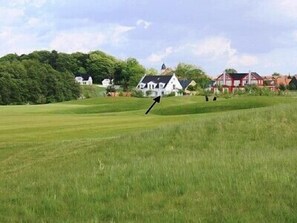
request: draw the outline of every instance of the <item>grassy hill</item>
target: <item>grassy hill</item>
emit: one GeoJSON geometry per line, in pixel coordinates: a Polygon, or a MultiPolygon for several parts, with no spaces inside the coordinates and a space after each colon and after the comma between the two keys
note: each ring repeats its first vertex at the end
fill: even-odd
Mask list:
{"type": "Polygon", "coordinates": [[[81,93],[82,97],[87,98],[92,98],[102,96],[105,94],[106,90],[104,87],[100,87],[96,85],[83,85],[79,86],[81,87],[81,93]]]}
{"type": "Polygon", "coordinates": [[[163,98],[147,116],[143,114],[152,103],[152,99],[118,98],[105,97],[64,103],[32,106],[0,106],[0,222],[296,222],[297,195],[296,191],[297,175],[297,150],[296,145],[297,99],[293,97],[242,97],[205,102],[203,97],[181,97],[163,98]]]}

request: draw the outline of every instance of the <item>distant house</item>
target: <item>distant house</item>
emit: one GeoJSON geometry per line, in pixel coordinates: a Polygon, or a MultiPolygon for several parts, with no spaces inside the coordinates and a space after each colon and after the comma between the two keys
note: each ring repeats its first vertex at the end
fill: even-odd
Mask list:
{"type": "Polygon", "coordinates": [[[86,78],[82,76],[76,76],[75,79],[75,81],[79,83],[81,85],[92,85],[93,83],[92,77],[90,76],[87,77],[89,78],[86,78]]]}
{"type": "Polygon", "coordinates": [[[197,83],[193,80],[182,79],[180,80],[179,81],[181,85],[183,90],[184,90],[185,94],[189,94],[192,92],[188,89],[190,85],[191,86],[193,87],[196,86],[197,83]]]}
{"type": "Polygon", "coordinates": [[[108,86],[113,84],[113,79],[104,79],[102,82],[102,86],[104,87],[108,87],[108,86]]]}
{"type": "Polygon", "coordinates": [[[215,82],[213,86],[213,91],[218,91],[219,86],[224,91],[232,92],[236,89],[240,89],[243,90],[245,86],[251,85],[262,86],[263,86],[263,79],[260,75],[255,72],[241,73],[225,73],[224,71],[224,73],[218,76],[215,80],[215,82]]]}
{"type": "Polygon", "coordinates": [[[264,76],[264,85],[272,90],[277,90],[281,85],[288,86],[292,79],[290,76],[264,76]]]}
{"type": "Polygon", "coordinates": [[[174,93],[176,97],[177,95],[181,95],[180,91],[183,89],[177,77],[176,77],[174,73],[173,75],[144,75],[138,84],[136,88],[141,91],[142,91],[144,95],[149,96],[154,96],[152,97],[158,96],[162,96],[174,93]]]}
{"type": "Polygon", "coordinates": [[[275,78],[275,83],[278,88],[280,85],[284,85],[285,86],[289,85],[290,82],[292,78],[289,76],[279,76],[275,78]]]}

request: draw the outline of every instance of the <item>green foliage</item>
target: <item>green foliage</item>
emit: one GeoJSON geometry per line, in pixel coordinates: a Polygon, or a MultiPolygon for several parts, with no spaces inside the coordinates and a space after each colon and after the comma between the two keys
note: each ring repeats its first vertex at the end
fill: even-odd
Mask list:
{"type": "Polygon", "coordinates": [[[255,85],[249,85],[245,86],[245,94],[256,96],[264,96],[275,95],[275,92],[270,90],[269,88],[265,87],[259,87],[255,85]]]}
{"type": "Polygon", "coordinates": [[[229,74],[236,73],[237,73],[237,70],[233,68],[227,68],[226,67],[225,72],[229,74]]]}
{"type": "Polygon", "coordinates": [[[82,98],[94,98],[102,96],[105,94],[105,90],[107,89],[99,87],[95,85],[82,85],[80,86],[81,88],[81,92],[82,98]]]}
{"type": "Polygon", "coordinates": [[[126,91],[127,91],[130,86],[131,86],[135,87],[138,83],[141,78],[145,73],[145,68],[134,58],[128,58],[123,65],[121,75],[123,90],[126,91]]]}
{"type": "Polygon", "coordinates": [[[135,90],[137,89],[133,90],[132,89],[131,96],[134,97],[140,98],[144,97],[143,92],[140,90],[135,90]]]}
{"type": "Polygon", "coordinates": [[[279,87],[280,92],[281,91],[285,91],[286,90],[286,86],[284,84],[280,84],[279,87]]]}
{"type": "MultiPolygon", "coordinates": [[[[87,54],[78,52],[70,54],[60,53],[54,50],[52,52],[43,50],[44,51],[35,51],[27,55],[8,54],[0,59],[2,73],[0,77],[1,89],[0,100],[0,104],[31,103],[48,103],[74,99],[80,96],[79,87],[74,82],[74,75],[84,75],[88,74],[92,77],[94,84],[100,84],[104,78],[114,79],[114,83],[122,85],[124,91],[128,91],[132,87],[136,86],[140,79],[145,73],[145,69],[135,58],[129,58],[125,61],[119,60],[101,51],[94,51],[87,54]],[[20,73],[17,66],[25,66],[25,70],[20,73]],[[23,86],[29,86],[32,93],[28,92],[28,87],[23,86]],[[17,88],[21,88],[20,92],[17,88]],[[67,84],[66,80],[70,81],[67,84]]],[[[89,97],[90,92],[85,96],[89,97]]]]}
{"type": "Polygon", "coordinates": [[[189,85],[187,88],[187,90],[192,91],[196,91],[197,87],[197,85],[193,86],[194,85],[189,85]]]}
{"type": "Polygon", "coordinates": [[[166,95],[168,97],[172,97],[176,95],[175,92],[172,92],[166,95]]]}
{"type": "Polygon", "coordinates": [[[148,75],[157,75],[158,73],[158,71],[154,68],[150,68],[145,70],[147,71],[145,73],[148,75]]]}
{"type": "Polygon", "coordinates": [[[59,72],[53,69],[51,66],[42,64],[35,60],[22,60],[24,61],[4,62],[0,62],[0,104],[20,104],[29,103],[38,104],[56,102],[75,99],[79,97],[80,91],[78,84],[74,80],[72,74],[65,72],[59,72]]]}
{"type": "Polygon", "coordinates": [[[91,75],[93,79],[94,83],[100,84],[102,80],[106,78],[110,79],[114,79],[115,67],[117,60],[113,57],[108,55],[103,52],[99,51],[94,51],[89,54],[89,59],[87,59],[87,65],[86,69],[87,73],[91,75]]]}
{"type": "Polygon", "coordinates": [[[198,67],[194,65],[182,63],[181,64],[180,62],[176,68],[175,73],[177,76],[179,78],[191,80],[194,80],[197,84],[199,86],[202,88],[205,88],[211,79],[212,78],[208,77],[204,71],[198,67]]]}
{"type": "Polygon", "coordinates": [[[111,92],[116,92],[116,89],[114,85],[110,85],[106,87],[106,92],[107,94],[111,92]]]}

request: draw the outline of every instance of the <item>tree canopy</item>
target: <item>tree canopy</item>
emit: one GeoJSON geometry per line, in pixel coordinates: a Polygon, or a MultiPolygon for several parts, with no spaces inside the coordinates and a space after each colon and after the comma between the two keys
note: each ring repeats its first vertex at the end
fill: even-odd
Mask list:
{"type": "Polygon", "coordinates": [[[226,68],[225,71],[225,73],[232,74],[233,73],[237,73],[237,70],[233,68],[226,68]]]}
{"type": "Polygon", "coordinates": [[[0,80],[1,84],[0,97],[0,104],[25,103],[47,103],[57,101],[61,101],[73,99],[79,97],[79,87],[74,80],[74,76],[87,75],[91,76],[95,84],[101,84],[102,80],[107,78],[114,79],[116,84],[121,84],[126,91],[129,87],[136,86],[141,77],[145,74],[145,68],[134,58],[129,58],[126,60],[120,60],[101,51],[93,51],[87,54],[79,52],[69,54],[55,51],[49,51],[44,50],[40,51],[35,51],[31,53],[18,56],[17,54],[8,54],[0,59],[0,80]],[[31,89],[31,92],[25,92],[26,89],[31,89]]]}
{"type": "Polygon", "coordinates": [[[29,59],[25,59],[21,61],[16,60],[14,61],[4,61],[0,62],[0,104],[4,105],[11,104],[19,104],[30,103],[37,104],[63,101],[75,99],[80,96],[80,90],[79,85],[75,82],[72,74],[68,72],[58,72],[49,65],[45,65],[36,60],[29,59]]]}
{"type": "Polygon", "coordinates": [[[211,79],[211,78],[207,76],[207,75],[202,69],[195,65],[183,63],[179,63],[177,67],[176,68],[175,73],[179,79],[185,79],[194,80],[201,88],[205,88],[208,83],[211,79]]]}
{"type": "MultiPolygon", "coordinates": [[[[80,97],[80,87],[75,81],[74,76],[91,76],[94,84],[100,84],[104,78],[113,79],[115,84],[122,85],[124,92],[136,86],[141,78],[145,73],[154,75],[159,72],[152,68],[146,70],[135,58],[129,58],[125,60],[118,59],[101,51],[94,51],[87,53],[77,52],[69,54],[55,51],[50,51],[42,50],[20,55],[14,54],[8,54],[0,58],[0,104],[44,103],[57,102],[74,99],[80,97]]],[[[202,69],[194,65],[183,63],[179,63],[175,71],[176,75],[182,79],[188,79],[195,80],[200,87],[204,88],[210,79],[202,69]]],[[[174,72],[172,69],[167,72],[174,72]]]]}

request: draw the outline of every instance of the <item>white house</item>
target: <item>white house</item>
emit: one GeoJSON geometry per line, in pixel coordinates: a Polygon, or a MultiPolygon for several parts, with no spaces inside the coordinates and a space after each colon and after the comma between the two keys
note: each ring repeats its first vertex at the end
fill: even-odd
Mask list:
{"type": "Polygon", "coordinates": [[[156,97],[154,96],[160,96],[167,95],[173,93],[177,96],[178,95],[180,95],[180,92],[183,88],[180,83],[177,77],[176,77],[174,73],[173,75],[146,75],[142,77],[136,88],[142,91],[144,95],[156,97]]]}
{"type": "Polygon", "coordinates": [[[78,77],[75,77],[76,82],[77,82],[81,85],[92,85],[93,83],[92,77],[90,75],[87,80],[85,79],[81,76],[76,76],[78,77]]]}
{"type": "Polygon", "coordinates": [[[104,87],[108,87],[108,86],[113,84],[113,78],[112,80],[110,79],[104,79],[102,82],[102,86],[104,87]]]}

